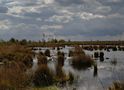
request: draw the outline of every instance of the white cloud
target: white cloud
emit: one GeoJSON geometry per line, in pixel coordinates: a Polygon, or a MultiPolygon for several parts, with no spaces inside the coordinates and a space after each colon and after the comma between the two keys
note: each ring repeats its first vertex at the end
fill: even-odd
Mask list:
{"type": "Polygon", "coordinates": [[[106,17],[108,18],[124,18],[124,15],[122,15],[118,13],[113,13],[115,14],[111,14],[106,17]]]}
{"type": "Polygon", "coordinates": [[[61,25],[43,25],[45,26],[41,26],[42,31],[43,30],[54,29],[62,29],[64,27],[61,25]]]}
{"type": "Polygon", "coordinates": [[[60,10],[58,10],[58,13],[66,15],[70,15],[70,16],[74,15],[74,13],[69,11],[70,10],[64,9],[60,10]]]}
{"type": "Polygon", "coordinates": [[[9,29],[10,23],[8,20],[4,20],[0,21],[0,29],[9,29]]]}
{"type": "Polygon", "coordinates": [[[99,18],[105,18],[105,16],[96,14],[85,12],[81,12],[83,13],[79,13],[76,15],[80,16],[81,19],[86,20],[94,19],[99,18]]]}
{"type": "Polygon", "coordinates": [[[97,8],[96,8],[95,12],[102,13],[107,13],[111,11],[111,7],[109,6],[101,6],[97,8]]]}
{"type": "Polygon", "coordinates": [[[10,8],[9,7],[8,13],[13,14],[22,14],[28,12],[34,12],[38,13],[39,11],[37,10],[41,7],[37,6],[30,6],[26,7],[20,6],[14,6],[10,8]]]}
{"type": "Polygon", "coordinates": [[[54,1],[55,0],[43,0],[45,4],[52,4],[54,1]]]}
{"type": "Polygon", "coordinates": [[[72,16],[68,15],[55,15],[45,20],[46,21],[51,22],[64,23],[68,23],[73,20],[72,16]]]}
{"type": "Polygon", "coordinates": [[[29,0],[16,0],[18,1],[15,0],[11,2],[6,4],[8,7],[8,13],[11,14],[22,14],[23,15],[25,13],[29,13],[33,12],[37,13],[41,13],[41,9],[45,7],[48,7],[48,5],[46,5],[54,2],[54,0],[35,0],[37,1],[29,0]]]}
{"type": "Polygon", "coordinates": [[[20,1],[13,1],[6,4],[8,6],[16,6],[21,4],[20,1]]]}
{"type": "Polygon", "coordinates": [[[109,0],[106,2],[120,2],[122,0],[109,0]]]}

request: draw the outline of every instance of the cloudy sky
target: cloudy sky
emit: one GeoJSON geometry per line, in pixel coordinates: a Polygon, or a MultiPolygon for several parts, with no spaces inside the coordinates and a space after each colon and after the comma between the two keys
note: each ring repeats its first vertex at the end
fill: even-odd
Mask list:
{"type": "Polygon", "coordinates": [[[118,39],[124,40],[124,0],[0,0],[0,39],[4,39],[7,40],[11,38],[12,37],[19,39],[23,39],[38,40],[42,40],[43,36],[43,32],[48,38],[53,38],[71,40],[120,40],[118,39]]]}

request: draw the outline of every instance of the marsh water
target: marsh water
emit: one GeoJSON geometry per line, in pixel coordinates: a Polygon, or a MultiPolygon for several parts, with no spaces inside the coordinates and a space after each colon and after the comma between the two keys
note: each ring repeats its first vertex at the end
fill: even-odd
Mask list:
{"type": "MultiPolygon", "coordinates": [[[[124,81],[124,51],[114,51],[110,50],[109,52],[104,50],[95,50],[91,51],[85,50],[83,51],[88,55],[90,55],[93,59],[94,57],[94,52],[104,52],[104,60],[102,63],[99,59],[95,59],[96,64],[97,63],[98,70],[98,74],[95,78],[93,72],[94,72],[94,68],[92,67],[85,70],[77,70],[73,68],[70,64],[71,57],[68,57],[68,52],[73,49],[73,47],[69,47],[67,46],[59,50],[65,53],[65,60],[63,68],[64,71],[67,75],[70,72],[74,75],[75,79],[73,84],[71,85],[68,84],[68,83],[63,87],[60,88],[63,90],[105,90],[115,81],[124,81]],[[117,60],[117,64],[112,64],[111,61],[113,60],[117,60]]],[[[37,50],[34,51],[37,53],[41,52],[40,51],[44,52],[47,49],[49,49],[51,53],[51,57],[48,57],[48,64],[49,68],[51,68],[54,72],[55,70],[55,65],[57,56],[57,48],[53,49],[54,48],[50,48],[44,47],[46,48],[41,47],[37,47],[37,50]]],[[[34,63],[32,69],[35,70],[36,70],[37,66],[37,57],[35,57],[33,61],[34,63]]]]}

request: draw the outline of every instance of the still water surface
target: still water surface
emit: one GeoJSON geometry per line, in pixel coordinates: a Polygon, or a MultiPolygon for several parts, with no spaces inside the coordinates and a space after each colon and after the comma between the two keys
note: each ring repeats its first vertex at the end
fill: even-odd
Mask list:
{"type": "MultiPolygon", "coordinates": [[[[66,90],[73,90],[73,88],[76,88],[76,90],[105,90],[111,85],[113,81],[124,81],[124,51],[112,51],[108,52],[103,50],[101,51],[104,52],[104,60],[105,58],[104,62],[100,62],[100,59],[96,60],[96,62],[98,66],[98,76],[94,77],[93,75],[93,71],[94,71],[93,67],[89,68],[86,70],[80,70],[80,71],[75,69],[71,66],[69,61],[71,58],[72,57],[68,57],[68,54],[69,50],[73,49],[73,47],[64,47],[66,48],[62,48],[61,51],[63,51],[65,54],[65,61],[63,69],[66,73],[71,72],[73,73],[76,79],[73,84],[74,85],[68,85],[68,84],[64,87],[61,89],[66,90]],[[117,60],[117,64],[116,65],[112,65],[111,62],[111,60],[113,60],[115,59],[117,60]]],[[[47,49],[49,49],[51,53],[51,55],[52,57],[47,58],[50,59],[50,58],[52,59],[48,64],[49,68],[51,68],[54,72],[55,70],[55,63],[57,62],[55,62],[57,51],[56,47],[55,49],[49,48],[40,48],[40,50],[36,50],[35,52],[37,52],[37,53],[41,51],[43,52],[47,49]]],[[[89,56],[93,57],[94,52],[102,52],[98,50],[96,51],[90,51],[84,50],[86,54],[91,55],[89,56]]],[[[33,61],[34,61],[34,64],[32,68],[35,70],[37,67],[37,58],[35,57],[33,61]]]]}

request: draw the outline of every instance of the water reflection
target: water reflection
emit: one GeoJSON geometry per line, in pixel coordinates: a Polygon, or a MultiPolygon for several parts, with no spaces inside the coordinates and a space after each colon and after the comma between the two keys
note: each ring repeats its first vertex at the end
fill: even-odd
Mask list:
{"type": "MultiPolygon", "coordinates": [[[[113,51],[109,50],[110,52],[103,50],[100,51],[98,50],[91,51],[85,50],[85,53],[91,56],[94,55],[96,59],[97,58],[99,59],[97,60],[96,61],[97,65],[94,65],[94,67],[89,68],[85,70],[81,70],[79,71],[75,69],[71,66],[71,57],[67,57],[71,55],[69,55],[69,51],[73,49],[73,47],[66,47],[62,49],[61,50],[59,50],[67,54],[65,54],[65,59],[63,68],[62,68],[66,74],[69,74],[70,71],[74,76],[75,80],[74,80],[72,85],[64,85],[66,86],[61,89],[66,90],[97,90],[104,90],[109,86],[111,85],[113,81],[122,80],[124,80],[124,59],[124,52],[122,51],[113,51]],[[115,57],[117,59],[117,64],[115,66],[111,64],[114,63],[115,63],[115,61],[113,62],[110,61],[115,57]],[[100,58],[96,57],[100,55],[97,55],[95,56],[94,52],[102,52],[100,58]],[[100,62],[101,61],[103,62],[100,62]]],[[[53,49],[49,48],[51,53],[52,58],[55,58],[53,60],[48,63],[49,68],[51,68],[55,73],[55,62],[54,60],[56,57],[57,52],[56,50],[58,49],[53,49]]],[[[41,51],[45,51],[43,50],[41,49],[41,51]]]]}

